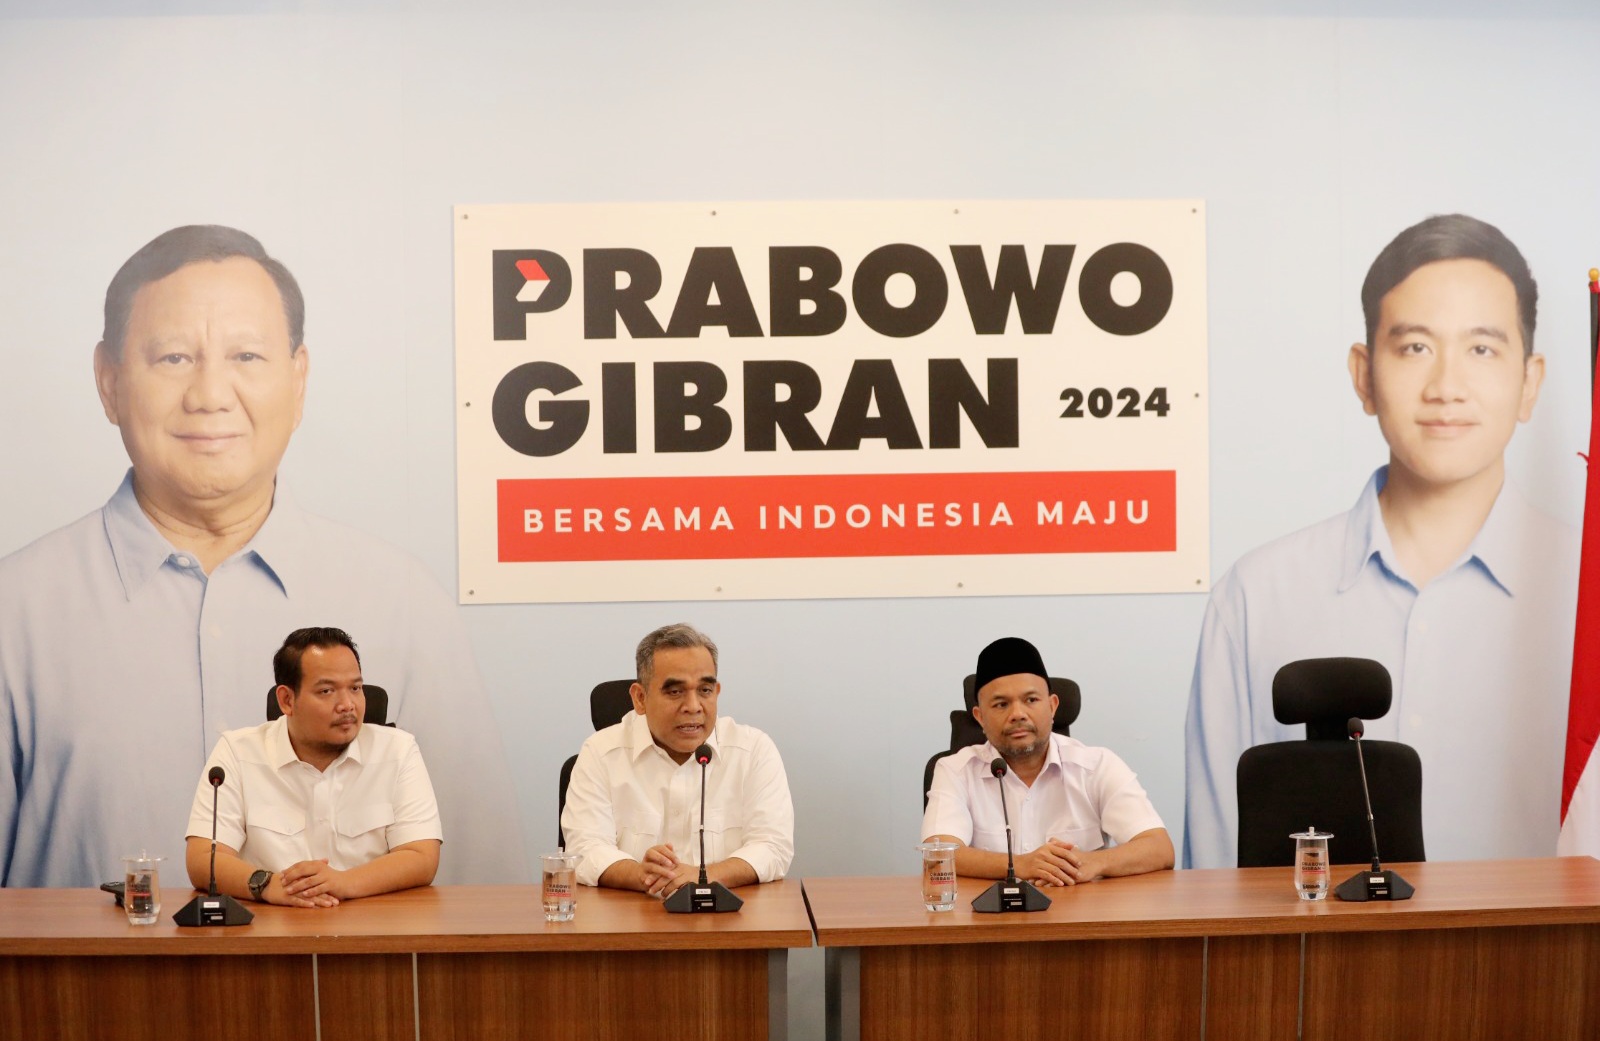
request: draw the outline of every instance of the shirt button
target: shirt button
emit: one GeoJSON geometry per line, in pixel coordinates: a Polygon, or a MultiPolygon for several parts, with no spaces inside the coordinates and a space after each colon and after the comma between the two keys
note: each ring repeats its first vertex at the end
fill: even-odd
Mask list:
{"type": "Polygon", "coordinates": [[[193,566],[193,561],[190,557],[179,555],[176,559],[177,564],[182,568],[189,568],[193,566]]]}
{"type": "Polygon", "coordinates": [[[1407,723],[1409,727],[1416,728],[1420,728],[1424,722],[1420,714],[1412,713],[1407,716],[1407,723]]]}

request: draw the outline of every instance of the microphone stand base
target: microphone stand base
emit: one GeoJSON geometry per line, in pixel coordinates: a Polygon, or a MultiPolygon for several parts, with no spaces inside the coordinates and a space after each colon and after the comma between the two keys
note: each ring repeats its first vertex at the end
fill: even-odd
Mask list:
{"type": "Polygon", "coordinates": [[[253,913],[229,895],[213,896],[202,894],[195,897],[171,917],[178,926],[225,926],[246,925],[253,921],[253,913]]]}
{"type": "Polygon", "coordinates": [[[972,901],[972,910],[981,913],[1025,912],[1042,911],[1050,906],[1051,900],[1030,883],[1015,879],[1006,879],[995,883],[972,901]]]}
{"type": "Polygon", "coordinates": [[[742,906],[744,901],[720,882],[692,883],[683,885],[664,901],[663,906],[668,913],[716,913],[737,912],[742,906]]]}
{"type": "Polygon", "coordinates": [[[1333,893],[1341,900],[1357,902],[1378,901],[1396,901],[1410,899],[1414,893],[1414,887],[1393,870],[1363,870],[1337,886],[1333,893]]]}

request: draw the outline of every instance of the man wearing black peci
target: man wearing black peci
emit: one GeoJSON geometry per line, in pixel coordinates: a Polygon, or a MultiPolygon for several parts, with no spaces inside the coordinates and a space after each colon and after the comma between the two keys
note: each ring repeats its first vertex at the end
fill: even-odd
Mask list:
{"type": "Polygon", "coordinates": [[[1005,798],[1011,820],[1017,878],[1037,884],[1067,886],[1102,878],[1168,869],[1174,865],[1174,848],[1161,820],[1130,768],[1108,749],[1089,746],[1050,730],[1059,699],[1049,691],[1044,662],[1034,645],[1018,637],[996,639],[980,653],[974,683],[978,701],[973,713],[988,740],[941,759],[935,769],[922,829],[924,838],[957,842],[956,872],[970,877],[1003,878],[1007,875],[1007,840],[1001,798],[1005,798]],[[1005,776],[995,778],[990,765],[997,756],[1006,762],[1005,776]]]}

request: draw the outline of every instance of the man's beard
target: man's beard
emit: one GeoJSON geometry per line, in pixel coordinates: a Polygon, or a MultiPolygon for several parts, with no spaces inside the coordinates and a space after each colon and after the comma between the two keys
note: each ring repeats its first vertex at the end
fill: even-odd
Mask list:
{"type": "Polygon", "coordinates": [[[1027,744],[1010,744],[996,748],[1003,758],[1009,762],[1018,759],[1025,759],[1037,754],[1042,744],[1042,738],[1038,731],[1034,731],[1027,740],[1027,744]]]}

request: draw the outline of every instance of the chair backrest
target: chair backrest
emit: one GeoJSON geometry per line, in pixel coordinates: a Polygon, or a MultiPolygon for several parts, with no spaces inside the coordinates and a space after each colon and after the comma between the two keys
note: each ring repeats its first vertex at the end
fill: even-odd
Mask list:
{"type": "MultiPolygon", "coordinates": [[[[364,684],[365,706],[363,723],[392,726],[387,720],[388,695],[383,687],[371,684],[364,684]]],[[[276,696],[276,684],[267,691],[267,700],[266,717],[267,721],[274,721],[282,715],[276,696]]]]}
{"type": "MultiPolygon", "coordinates": [[[[1371,860],[1371,844],[1354,742],[1300,740],[1259,745],[1244,751],[1237,766],[1238,814],[1238,867],[1287,866],[1293,864],[1295,843],[1289,836],[1311,827],[1334,834],[1328,843],[1331,864],[1357,864],[1371,860]]],[[[1373,804],[1373,822],[1380,856],[1386,861],[1421,861],[1425,859],[1421,805],[1421,761],[1413,747],[1397,742],[1362,740],[1362,748],[1373,804]]]]}
{"type": "MultiPolygon", "coordinates": [[[[1345,864],[1369,861],[1372,851],[1356,751],[1348,737],[1347,724],[1351,716],[1366,720],[1386,715],[1393,698],[1389,672],[1378,662],[1356,658],[1317,658],[1292,662],[1279,669],[1273,684],[1274,716],[1285,725],[1306,724],[1307,738],[1247,748],[1237,765],[1238,863],[1240,867],[1292,865],[1294,844],[1288,835],[1311,828],[1334,833],[1329,845],[1331,862],[1345,864]]],[[[1399,861],[1425,860],[1421,810],[1421,762],[1414,748],[1397,742],[1363,740],[1362,746],[1373,806],[1373,822],[1381,858],[1399,861]]]]}
{"type": "Polygon", "coordinates": [[[566,803],[568,790],[572,773],[577,761],[577,755],[572,755],[565,760],[560,770],[558,781],[558,813],[557,817],[558,831],[558,837],[557,850],[565,850],[564,831],[561,826],[561,818],[566,803]]]}
{"type": "MultiPolygon", "coordinates": [[[[923,790],[925,808],[935,767],[939,760],[965,747],[982,743],[987,739],[971,712],[976,705],[975,674],[968,674],[963,681],[963,696],[967,707],[963,710],[951,710],[950,715],[951,733],[949,747],[933,754],[925,764],[923,790]]],[[[1059,703],[1052,725],[1052,731],[1070,737],[1070,726],[1081,712],[1081,690],[1075,681],[1060,677],[1047,677],[1050,691],[1058,696],[1059,703]]]]}
{"type": "MultiPolygon", "coordinates": [[[[617,723],[633,709],[630,691],[634,679],[627,679],[603,681],[595,686],[590,692],[590,714],[593,728],[597,732],[617,723]]],[[[560,825],[560,819],[565,806],[571,775],[578,757],[574,754],[564,761],[558,776],[558,848],[565,848],[564,832],[560,825]]]]}
{"type": "Polygon", "coordinates": [[[590,695],[590,711],[593,728],[597,732],[621,721],[624,716],[634,709],[629,691],[634,680],[630,679],[603,681],[593,688],[590,695]]]}
{"type": "Polygon", "coordinates": [[[1308,740],[1348,740],[1347,723],[1352,716],[1368,720],[1385,716],[1392,705],[1392,680],[1387,670],[1381,663],[1368,659],[1344,657],[1300,659],[1281,667],[1274,677],[1272,691],[1274,715],[1278,722],[1287,725],[1306,724],[1308,740]]]}

